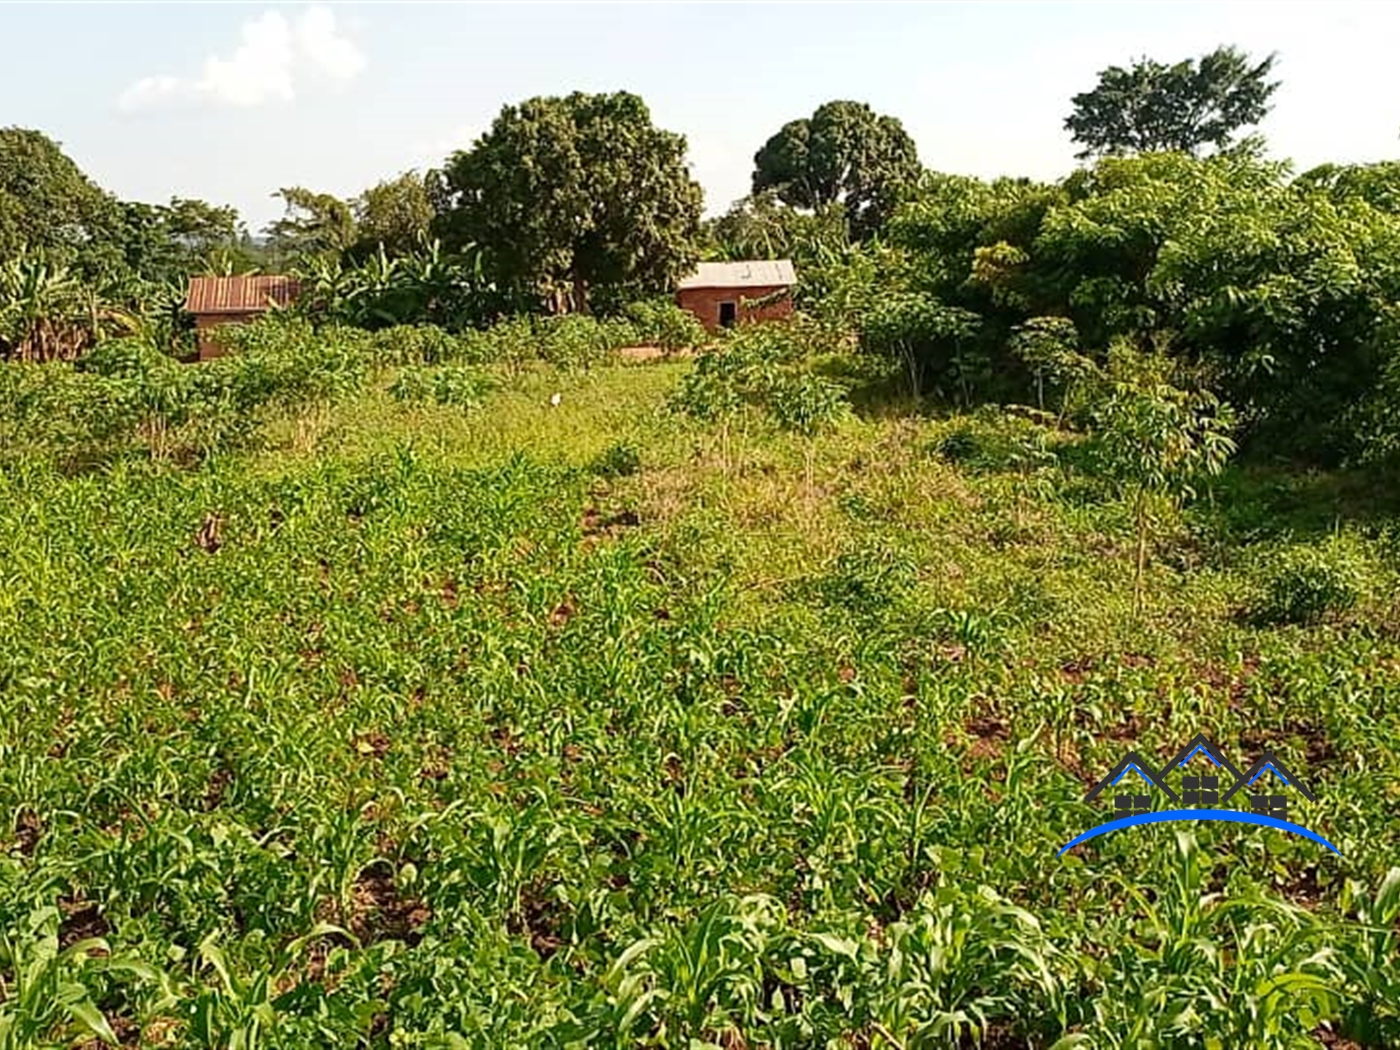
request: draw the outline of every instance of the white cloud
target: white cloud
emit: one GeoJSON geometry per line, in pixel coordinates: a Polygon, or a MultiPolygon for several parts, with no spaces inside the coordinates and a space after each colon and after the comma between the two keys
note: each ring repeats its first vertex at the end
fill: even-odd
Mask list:
{"type": "Polygon", "coordinates": [[[150,107],[177,96],[181,93],[182,86],[178,78],[167,76],[153,76],[143,78],[133,83],[119,96],[117,104],[120,109],[127,111],[150,107]]]}
{"type": "Polygon", "coordinates": [[[334,13],[328,7],[314,6],[305,10],[293,23],[278,11],[269,11],[241,26],[239,46],[227,57],[212,55],[205,60],[200,78],[183,78],[166,75],[144,77],[129,86],[117,99],[118,109],[130,111],[181,101],[197,101],[237,107],[255,107],[269,103],[292,101],[303,72],[315,72],[341,82],[352,79],[365,69],[366,58],[356,43],[337,30],[334,13]]]}
{"type": "Polygon", "coordinates": [[[354,42],[337,33],[333,12],[327,7],[312,7],[303,14],[296,28],[296,39],[304,56],[320,71],[338,80],[350,80],[364,70],[366,58],[354,42]]]}

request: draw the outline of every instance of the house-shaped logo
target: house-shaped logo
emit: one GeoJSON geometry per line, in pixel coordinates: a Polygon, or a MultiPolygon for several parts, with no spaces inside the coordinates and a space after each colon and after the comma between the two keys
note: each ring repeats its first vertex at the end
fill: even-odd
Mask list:
{"type": "Polygon", "coordinates": [[[1136,750],[1129,751],[1085,796],[1085,802],[1093,802],[1111,788],[1113,819],[1078,836],[1059,851],[1063,855],[1069,848],[1097,835],[1135,825],[1176,820],[1212,820],[1269,826],[1307,837],[1337,853],[1336,847],[1314,832],[1288,820],[1288,796],[1283,789],[1292,789],[1311,803],[1317,796],[1270,751],[1266,751],[1242,773],[1211,740],[1198,733],[1159,769],[1136,750]]]}

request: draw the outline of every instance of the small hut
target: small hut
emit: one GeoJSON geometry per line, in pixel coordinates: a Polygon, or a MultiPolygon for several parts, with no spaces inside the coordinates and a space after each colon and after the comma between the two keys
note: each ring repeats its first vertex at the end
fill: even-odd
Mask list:
{"type": "Polygon", "coordinates": [[[700,263],[696,272],[678,283],[676,297],[678,305],[694,315],[711,332],[746,321],[778,320],[790,316],[793,309],[792,288],[795,283],[795,270],[790,260],[751,260],[747,261],[700,263]]]}
{"type": "Polygon", "coordinates": [[[242,323],[252,320],[274,306],[288,306],[295,300],[299,289],[297,280],[289,276],[266,275],[262,276],[191,277],[184,308],[194,316],[198,346],[198,360],[203,361],[223,354],[223,349],[212,337],[212,330],[223,324],[242,323]]]}

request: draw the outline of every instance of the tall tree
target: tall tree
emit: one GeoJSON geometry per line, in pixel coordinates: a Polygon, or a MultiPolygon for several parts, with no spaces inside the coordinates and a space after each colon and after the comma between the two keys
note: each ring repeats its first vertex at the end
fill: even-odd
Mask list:
{"type": "Polygon", "coordinates": [[[121,216],[118,201],[91,181],[52,139],[37,130],[9,127],[0,129],[0,258],[14,257],[24,248],[43,250],[60,263],[78,263],[86,274],[94,275],[120,263],[121,216]]]}
{"type": "Polygon", "coordinates": [[[357,229],[357,253],[373,252],[380,244],[389,255],[403,255],[415,249],[429,238],[435,211],[433,196],[433,183],[436,173],[421,174],[410,170],[391,180],[382,181],[366,190],[351,203],[357,229]]]}
{"type": "Polygon", "coordinates": [[[844,210],[838,202],[810,212],[787,207],[778,200],[773,190],[746,197],[734,203],[726,213],[705,223],[708,256],[719,259],[792,258],[802,269],[806,263],[819,261],[824,255],[843,251],[848,245],[844,210]]]}
{"type": "Polygon", "coordinates": [[[504,109],[474,147],[449,157],[444,173],[450,196],[440,227],[449,245],[476,244],[484,250],[499,281],[552,297],[558,306],[570,295],[575,309],[587,311],[590,287],[633,283],[661,290],[695,262],[703,193],[685,167],[685,137],[656,127],[643,100],[631,93],[589,94],[575,92],[565,97],[537,97],[504,109]]]}
{"type": "Polygon", "coordinates": [[[355,216],[350,204],[330,194],[320,193],[301,187],[287,187],[276,191],[273,196],[282,198],[286,211],[284,217],[268,225],[267,232],[271,246],[278,255],[290,258],[310,256],[337,257],[353,245],[356,235],[355,216]]]}
{"type": "Polygon", "coordinates": [[[1226,148],[1240,129],[1258,124],[1269,111],[1269,99],[1280,84],[1269,79],[1276,58],[1272,55],[1257,63],[1235,47],[1221,47],[1197,60],[1188,59],[1169,66],[1143,57],[1127,69],[1115,65],[1100,72],[1097,87],[1072,98],[1074,110],[1064,123],[1074,141],[1084,147],[1079,158],[1137,152],[1178,150],[1195,155],[1205,147],[1226,148]]]}
{"type": "Polygon", "coordinates": [[[811,117],[790,121],[754,155],[753,192],[775,189],[784,204],[814,211],[838,202],[843,203],[852,234],[862,238],[874,232],[890,214],[899,194],[919,177],[920,169],[916,146],[897,118],[876,114],[867,104],[837,100],[821,105],[811,117]]]}

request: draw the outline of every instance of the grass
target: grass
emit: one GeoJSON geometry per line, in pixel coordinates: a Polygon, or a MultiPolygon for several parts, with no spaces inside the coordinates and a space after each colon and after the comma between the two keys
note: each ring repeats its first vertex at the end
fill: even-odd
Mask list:
{"type": "Polygon", "coordinates": [[[0,797],[14,822],[0,829],[0,1046],[64,1046],[105,1035],[129,1045],[260,1046],[1314,1046],[1331,1030],[1382,1046],[1396,1039],[1397,883],[1384,881],[1400,850],[1394,546],[1373,498],[1349,518],[1346,479],[1233,470],[1162,535],[1150,566],[1145,614],[1133,616],[1132,520],[1071,467],[947,459],[939,450],[970,421],[870,413],[817,440],[813,492],[803,482],[804,443],[754,423],[734,434],[727,468],[711,433],[664,410],[684,361],[583,372],[530,371],[471,408],[396,401],[384,381],[328,411],[271,427],[266,447],[184,470],[134,462],[69,476],[36,461],[0,472],[0,797]],[[1104,837],[1057,860],[1059,846],[1105,816],[1081,797],[1129,746],[1164,757],[1199,729],[1243,765],[1271,746],[1319,795],[1293,817],[1337,843],[1343,859],[1269,829],[1148,827],[1104,837]],[[1312,626],[1263,627],[1248,615],[1274,545],[1298,541],[1325,518],[1367,562],[1370,587],[1353,608],[1312,626]],[[620,444],[641,450],[635,473],[591,470],[620,444]],[[1279,501],[1304,528],[1277,529],[1279,501]]]}

